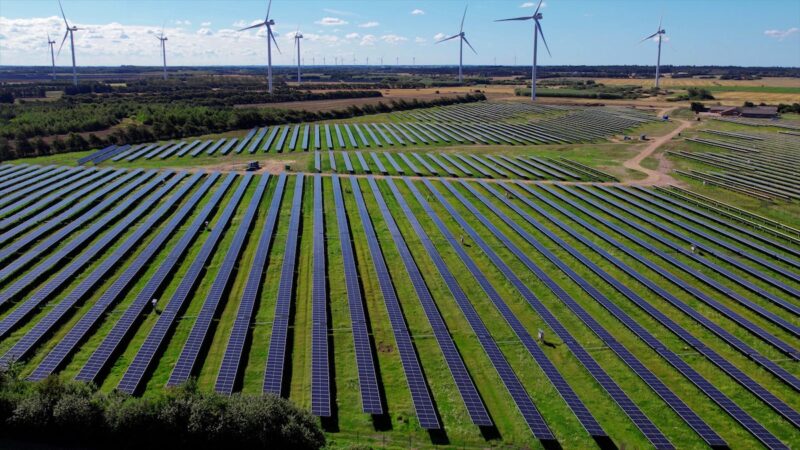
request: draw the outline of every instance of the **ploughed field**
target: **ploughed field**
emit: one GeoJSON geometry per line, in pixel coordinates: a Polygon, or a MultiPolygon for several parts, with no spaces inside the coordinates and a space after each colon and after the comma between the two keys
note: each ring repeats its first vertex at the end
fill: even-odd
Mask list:
{"type": "Polygon", "coordinates": [[[142,395],[196,378],[200,388],[229,394],[262,391],[284,396],[319,416],[332,444],[419,446],[442,443],[458,446],[504,445],[542,447],[556,441],[567,449],[613,443],[621,448],[796,447],[800,444],[798,357],[800,299],[800,235],[793,229],[679,189],[597,184],[589,176],[569,183],[535,183],[533,179],[453,179],[439,172],[415,178],[340,174],[251,174],[107,167],[73,167],[0,164],[0,364],[19,364],[22,376],[37,381],[54,374],[97,384],[100,388],[142,395]]]}

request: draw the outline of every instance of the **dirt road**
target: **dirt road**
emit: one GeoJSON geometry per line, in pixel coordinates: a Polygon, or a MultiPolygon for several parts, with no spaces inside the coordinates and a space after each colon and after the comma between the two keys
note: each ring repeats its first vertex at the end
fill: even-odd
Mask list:
{"type": "MultiPolygon", "coordinates": [[[[624,167],[633,170],[640,171],[647,174],[647,178],[622,183],[628,185],[657,186],[673,184],[681,184],[668,174],[670,167],[663,153],[659,154],[657,158],[658,164],[656,171],[645,167],[641,166],[641,162],[655,152],[663,145],[671,140],[680,133],[693,125],[693,122],[681,119],[673,119],[680,123],[679,127],[667,134],[662,136],[656,137],[639,153],[634,157],[622,163],[624,167]]],[[[676,108],[672,107],[659,112],[659,117],[668,114],[676,108]]]]}

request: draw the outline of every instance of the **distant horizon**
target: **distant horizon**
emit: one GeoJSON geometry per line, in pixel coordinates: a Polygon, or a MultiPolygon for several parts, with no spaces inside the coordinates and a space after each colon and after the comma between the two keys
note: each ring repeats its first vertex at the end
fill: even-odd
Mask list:
{"type": "MultiPolygon", "coordinates": [[[[402,64],[350,63],[346,64],[303,64],[303,67],[391,67],[441,67],[457,69],[457,64],[402,64]]],[[[703,65],[681,64],[661,64],[662,69],[678,67],[705,68],[722,68],[733,67],[747,69],[796,69],[800,71],[800,66],[786,66],[776,65],[770,66],[750,65],[703,65]]],[[[590,67],[594,68],[611,67],[630,67],[655,68],[655,65],[639,64],[538,64],[539,69],[558,67],[590,67]]],[[[176,65],[168,66],[168,70],[185,68],[224,67],[266,68],[266,64],[204,64],[200,65],[176,65]]],[[[119,68],[123,67],[150,68],[161,71],[163,66],[156,65],[121,64],[119,65],[88,65],[78,66],[78,71],[82,68],[119,68]]],[[[519,64],[515,65],[507,64],[465,64],[464,67],[510,67],[530,70],[530,65],[519,64]]],[[[0,68],[13,68],[17,67],[28,68],[38,68],[52,70],[50,65],[10,65],[0,64],[0,68]]],[[[273,64],[273,68],[283,68],[297,69],[295,64],[273,64]]],[[[68,66],[56,66],[57,71],[61,70],[71,72],[72,68],[68,66]]]]}

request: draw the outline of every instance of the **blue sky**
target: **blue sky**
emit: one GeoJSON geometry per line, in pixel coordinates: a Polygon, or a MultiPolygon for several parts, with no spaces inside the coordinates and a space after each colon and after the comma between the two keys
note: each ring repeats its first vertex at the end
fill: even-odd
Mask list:
{"type": "MultiPolygon", "coordinates": [[[[543,26],[553,57],[541,54],[540,64],[654,64],[656,42],[636,43],[655,31],[662,12],[668,38],[661,61],[666,64],[781,66],[800,67],[800,0],[741,1],[737,0],[605,0],[545,0],[543,26]]],[[[263,31],[235,32],[265,15],[266,0],[62,0],[68,19],[85,30],[75,32],[78,65],[160,64],[158,41],[154,38],[164,22],[168,40],[168,63],[178,65],[239,64],[264,65],[265,43],[263,31]]],[[[456,64],[459,56],[457,40],[434,45],[437,36],[456,34],[466,1],[441,0],[326,0],[274,0],[272,11],[282,55],[276,55],[275,64],[293,64],[292,36],[298,25],[306,37],[301,46],[304,64],[343,61],[376,64],[383,55],[385,63],[411,64],[414,57],[417,64],[456,64]]],[[[478,55],[465,51],[465,64],[513,64],[530,65],[532,45],[530,22],[496,23],[492,20],[529,14],[534,10],[523,0],[470,1],[465,30],[478,55]]],[[[60,42],[64,32],[56,0],[1,0],[0,5],[0,65],[49,65],[46,37],[48,32],[60,42]]],[[[69,51],[65,46],[56,63],[67,66],[69,51]]]]}

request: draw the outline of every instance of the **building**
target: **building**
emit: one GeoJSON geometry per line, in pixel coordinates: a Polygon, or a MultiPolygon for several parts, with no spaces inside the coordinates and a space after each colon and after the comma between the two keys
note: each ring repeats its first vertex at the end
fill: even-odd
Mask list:
{"type": "Polygon", "coordinates": [[[758,106],[754,107],[747,107],[739,108],[739,114],[741,117],[756,118],[774,118],[778,116],[778,108],[774,106],[758,106]]]}

